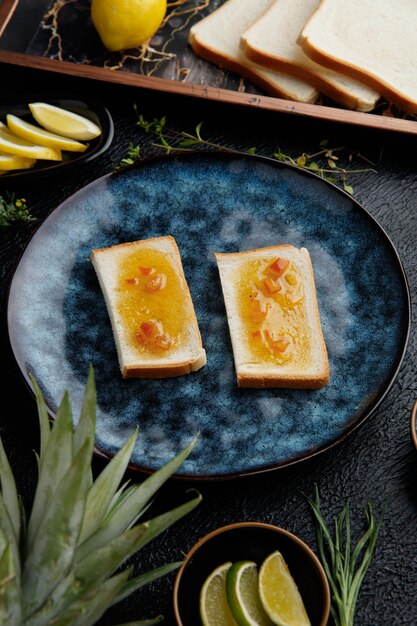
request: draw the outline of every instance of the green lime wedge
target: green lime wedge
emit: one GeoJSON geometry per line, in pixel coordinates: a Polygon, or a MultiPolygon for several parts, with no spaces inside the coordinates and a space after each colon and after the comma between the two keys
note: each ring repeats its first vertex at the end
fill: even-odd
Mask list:
{"type": "Polygon", "coordinates": [[[227,573],[232,565],[232,562],[227,562],[215,569],[207,578],[202,587],[200,594],[200,616],[204,626],[237,626],[228,605],[226,593],[226,579],[227,573]]]}
{"type": "Polygon", "coordinates": [[[258,575],[256,563],[249,561],[241,561],[232,565],[227,573],[226,587],[227,589],[227,598],[233,615],[239,626],[273,626],[273,624],[264,610],[260,599],[258,587],[258,575]]]}
{"type": "Polygon", "coordinates": [[[262,604],[266,612],[274,623],[279,626],[312,626],[308,617],[300,594],[295,582],[281,553],[277,551],[267,557],[260,567],[259,576],[259,592],[262,604]]]}

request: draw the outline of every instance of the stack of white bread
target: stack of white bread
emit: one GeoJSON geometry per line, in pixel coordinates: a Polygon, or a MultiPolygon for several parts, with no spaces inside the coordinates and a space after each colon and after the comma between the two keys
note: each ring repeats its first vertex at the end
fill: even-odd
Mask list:
{"type": "Polygon", "coordinates": [[[410,112],[417,112],[417,57],[412,54],[417,40],[417,0],[303,0],[302,0],[226,0],[219,8],[193,26],[190,31],[189,42],[197,54],[210,61],[241,74],[273,95],[301,102],[314,103],[321,92],[346,108],[365,112],[373,110],[381,96],[410,112]]]}

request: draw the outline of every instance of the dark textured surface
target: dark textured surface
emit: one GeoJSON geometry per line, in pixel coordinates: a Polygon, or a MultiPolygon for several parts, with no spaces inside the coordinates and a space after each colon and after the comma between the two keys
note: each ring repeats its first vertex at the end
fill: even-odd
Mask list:
{"type": "MultiPolygon", "coordinates": [[[[414,305],[417,299],[417,266],[415,252],[417,237],[417,170],[414,139],[304,120],[300,118],[206,103],[142,91],[108,86],[3,66],[0,70],[4,86],[14,84],[21,92],[45,89],[45,97],[55,95],[59,90],[79,96],[92,95],[109,106],[116,121],[116,139],[110,151],[96,161],[66,176],[20,185],[9,189],[26,198],[38,219],[35,223],[16,225],[0,232],[0,257],[2,328],[0,351],[2,366],[2,410],[0,430],[25,502],[30,503],[36,479],[33,449],[38,447],[38,430],[34,402],[23,381],[8,347],[5,322],[6,297],[14,266],[37,226],[53,208],[77,189],[114,167],[124,155],[129,141],[147,143],[140,131],[134,128],[133,102],[137,102],[147,118],[165,113],[176,127],[192,130],[195,123],[205,119],[204,136],[241,148],[258,145],[258,152],[269,155],[277,145],[295,155],[305,151],[315,151],[320,140],[327,137],[333,145],[347,144],[376,160],[384,147],[377,172],[350,177],[357,197],[388,232],[399,252],[407,273],[414,305]]],[[[146,548],[136,559],[138,571],[178,558],[208,531],[229,522],[255,520],[275,523],[294,532],[315,549],[314,527],[302,493],[311,493],[315,482],[320,485],[324,513],[329,522],[339,512],[346,499],[351,498],[353,533],[357,536],[362,529],[363,511],[367,498],[371,499],[378,513],[386,499],[390,502],[376,552],[359,597],[356,622],[357,626],[412,626],[416,625],[417,536],[415,531],[417,515],[417,453],[411,445],[409,433],[409,416],[417,391],[415,352],[416,338],[414,314],[409,347],[398,378],[383,404],[361,428],[335,448],[298,466],[238,481],[199,485],[204,500],[197,510],[146,548]]],[[[169,626],[174,623],[171,605],[172,577],[153,584],[111,610],[99,623],[103,626],[163,612],[169,626]]],[[[163,490],[153,508],[153,512],[161,511],[185,498],[186,484],[171,481],[163,490]]],[[[97,459],[94,467],[98,472],[104,462],[97,459]]],[[[371,340],[364,349],[373,349],[371,340]]]]}

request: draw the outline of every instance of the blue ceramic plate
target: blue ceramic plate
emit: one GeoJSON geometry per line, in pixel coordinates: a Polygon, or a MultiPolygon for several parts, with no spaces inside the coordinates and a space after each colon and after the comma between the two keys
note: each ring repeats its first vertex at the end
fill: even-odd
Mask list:
{"type": "Polygon", "coordinates": [[[30,180],[46,176],[72,168],[89,162],[105,152],[112,143],[114,132],[114,124],[109,111],[101,104],[90,99],[82,99],[60,97],[52,99],[38,94],[28,94],[24,96],[14,97],[9,95],[0,98],[0,122],[6,123],[7,114],[12,114],[34,125],[39,126],[33,118],[28,107],[28,103],[35,102],[44,102],[59,107],[86,117],[98,125],[102,132],[100,136],[87,142],[87,148],[83,153],[76,152],[62,151],[63,161],[52,161],[38,160],[33,168],[24,170],[13,170],[0,176],[0,184],[15,182],[23,180],[30,180]]]}
{"type": "Polygon", "coordinates": [[[348,195],[317,177],[267,159],[245,155],[195,153],[151,160],[135,168],[103,177],[76,193],[57,208],[38,230],[23,255],[12,282],[8,308],[9,333],[15,356],[26,379],[31,371],[37,379],[52,411],[56,411],[63,389],[68,388],[78,411],[90,362],[95,367],[98,391],[97,449],[111,457],[138,424],[141,433],[132,460],[135,467],[153,471],[183,448],[198,431],[201,435],[197,447],[178,475],[194,478],[231,477],[279,467],[304,459],[334,444],[360,424],[381,402],[398,371],[407,343],[410,316],[408,288],[400,261],[390,240],[373,218],[348,195]],[[219,279],[212,251],[232,252],[283,243],[308,247],[314,266],[321,319],[330,360],[331,382],[321,390],[263,390],[237,388],[231,346],[219,279]],[[208,358],[207,366],[188,376],[162,380],[122,380],[105,303],[93,268],[88,259],[91,249],[166,234],[175,236],[181,253],[208,358]]]}

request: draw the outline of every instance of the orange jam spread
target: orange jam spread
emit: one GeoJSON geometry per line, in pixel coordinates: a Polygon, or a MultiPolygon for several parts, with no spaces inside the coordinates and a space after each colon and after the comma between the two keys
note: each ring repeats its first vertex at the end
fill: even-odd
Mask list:
{"type": "Polygon", "coordinates": [[[245,329],[247,345],[254,362],[281,364],[295,362],[300,366],[308,363],[310,354],[310,343],[308,333],[304,285],[301,274],[295,265],[287,260],[278,258],[274,259],[264,259],[248,260],[239,272],[238,287],[239,313],[245,329]]]}
{"type": "Polygon", "coordinates": [[[165,254],[157,250],[151,249],[140,249],[125,257],[120,264],[118,271],[118,296],[117,305],[119,315],[131,343],[142,355],[151,357],[165,354],[176,346],[180,345],[183,332],[187,325],[187,311],[181,282],[172,264],[165,254]]]}

